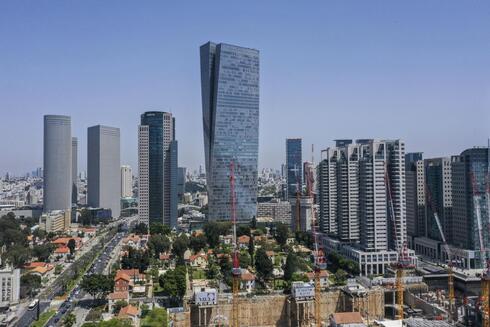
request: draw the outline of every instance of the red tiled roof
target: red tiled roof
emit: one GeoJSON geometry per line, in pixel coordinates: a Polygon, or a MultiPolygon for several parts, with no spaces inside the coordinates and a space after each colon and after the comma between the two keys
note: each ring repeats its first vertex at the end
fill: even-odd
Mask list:
{"type": "Polygon", "coordinates": [[[350,324],[363,323],[362,315],[358,312],[338,312],[340,313],[335,313],[332,315],[334,320],[336,324],[350,324]]]}
{"type": "Polygon", "coordinates": [[[108,299],[111,300],[118,300],[127,299],[129,298],[129,294],[128,291],[123,291],[119,292],[115,292],[108,294],[108,299]]]}
{"type": "MultiPolygon", "coordinates": [[[[320,272],[320,276],[321,278],[325,277],[328,277],[329,275],[329,273],[325,270],[321,270],[320,272]]],[[[314,279],[315,275],[315,273],[313,272],[307,272],[306,274],[309,280],[310,280],[314,279]]]]}
{"type": "Polygon", "coordinates": [[[121,309],[118,315],[119,317],[132,316],[134,317],[138,315],[139,314],[139,310],[137,307],[130,305],[127,306],[122,308],[121,309]]]}
{"type": "Polygon", "coordinates": [[[240,243],[244,244],[244,243],[248,244],[250,240],[250,237],[246,235],[243,235],[238,238],[238,243],[240,243]]]}
{"type": "Polygon", "coordinates": [[[57,254],[65,254],[70,253],[70,249],[66,246],[61,246],[63,247],[60,247],[56,249],[55,249],[54,253],[57,254]]]}
{"type": "Polygon", "coordinates": [[[246,272],[241,274],[241,280],[246,281],[250,281],[255,280],[255,275],[249,272],[246,272]]]}

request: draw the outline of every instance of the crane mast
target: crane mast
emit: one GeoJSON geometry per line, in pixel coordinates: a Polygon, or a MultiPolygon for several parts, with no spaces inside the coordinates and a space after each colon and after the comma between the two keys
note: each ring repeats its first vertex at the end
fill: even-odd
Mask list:
{"type": "Polygon", "coordinates": [[[448,257],[448,265],[447,269],[448,277],[448,287],[449,309],[449,320],[451,321],[454,314],[454,301],[455,297],[454,288],[454,281],[452,253],[450,248],[446,240],[440,220],[436,209],[432,200],[431,194],[426,182],[426,190],[428,201],[439,231],[443,245],[448,257]]]}

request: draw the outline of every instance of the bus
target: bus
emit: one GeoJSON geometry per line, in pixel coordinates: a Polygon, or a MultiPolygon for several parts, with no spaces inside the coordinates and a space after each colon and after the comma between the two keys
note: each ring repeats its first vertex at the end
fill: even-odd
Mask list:
{"type": "Polygon", "coordinates": [[[29,303],[28,310],[34,310],[38,304],[39,303],[39,299],[37,299],[33,300],[30,304],[29,303]]]}

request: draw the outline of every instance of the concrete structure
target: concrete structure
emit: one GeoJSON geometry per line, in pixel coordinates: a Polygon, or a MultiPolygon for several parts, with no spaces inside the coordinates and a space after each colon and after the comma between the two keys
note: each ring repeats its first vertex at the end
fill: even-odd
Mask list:
{"type": "Polygon", "coordinates": [[[97,125],[88,128],[87,149],[87,202],[89,206],[96,208],[107,208],[112,210],[112,217],[117,218],[120,216],[120,187],[121,183],[120,164],[120,132],[119,128],[111,127],[101,125],[97,125]]]}
{"type": "Polygon", "coordinates": [[[72,189],[72,204],[77,204],[78,202],[78,138],[74,137],[72,137],[72,189]]]}
{"type": "Polygon", "coordinates": [[[64,211],[60,210],[55,210],[41,215],[39,222],[40,229],[42,229],[49,233],[50,232],[61,232],[70,230],[71,216],[71,211],[69,210],[64,211]]]}
{"type": "Polygon", "coordinates": [[[460,248],[475,251],[479,255],[473,260],[477,267],[483,267],[484,262],[481,262],[479,253],[480,245],[478,228],[477,209],[479,210],[482,226],[483,247],[488,249],[490,245],[490,238],[489,221],[483,217],[489,217],[490,202],[485,195],[487,182],[486,177],[489,171],[489,147],[479,147],[465,150],[458,156],[452,158],[452,195],[453,245],[460,248]],[[475,185],[475,190],[473,190],[473,181],[475,185]],[[478,205],[475,209],[475,201],[478,205]],[[473,195],[477,198],[474,200],[473,195]]]}
{"type": "Polygon", "coordinates": [[[422,236],[426,236],[427,225],[425,217],[425,206],[426,202],[425,187],[425,171],[422,153],[418,152],[414,153],[407,153],[405,156],[405,174],[406,196],[407,233],[410,248],[413,248],[412,243],[413,237],[422,236]]]}
{"type": "Polygon", "coordinates": [[[15,269],[11,267],[7,266],[0,270],[0,307],[7,307],[11,305],[19,302],[20,292],[20,269],[15,269]]]}
{"type": "MultiPolygon", "coordinates": [[[[313,213],[312,209],[314,204],[313,205],[313,200],[311,197],[303,196],[300,199],[300,208],[299,212],[300,216],[299,218],[300,226],[299,230],[305,232],[311,230],[313,218],[313,213]]],[[[291,209],[291,230],[296,232],[296,223],[298,211],[297,208],[297,202],[295,198],[290,199],[291,209]]]]}
{"type": "Polygon", "coordinates": [[[200,47],[202,106],[207,187],[209,199],[208,220],[230,220],[230,204],[231,198],[229,177],[231,160],[235,162],[235,173],[237,177],[235,183],[237,220],[244,222],[249,222],[256,213],[257,208],[258,150],[259,116],[259,51],[227,44],[217,44],[209,42],[200,47]]]}
{"type": "Polygon", "coordinates": [[[291,205],[289,201],[282,201],[278,199],[275,199],[269,202],[259,202],[257,206],[257,218],[271,218],[275,222],[280,222],[289,225],[291,224],[291,205]]]}
{"type": "Polygon", "coordinates": [[[139,217],[140,221],[148,225],[153,221],[162,222],[174,228],[177,222],[177,204],[178,202],[177,191],[178,145],[175,139],[175,121],[171,113],[151,111],[142,114],[138,137],[139,191],[139,217]]]}
{"type": "Polygon", "coordinates": [[[69,116],[53,115],[46,115],[44,118],[44,147],[43,151],[44,163],[43,168],[44,182],[43,209],[46,213],[52,210],[66,210],[71,208],[72,198],[72,148],[71,125],[71,119],[69,116]]]}
{"type": "Polygon", "coordinates": [[[131,167],[127,165],[123,165],[122,167],[121,165],[121,197],[124,198],[132,197],[133,195],[133,190],[132,171],[131,167]]]}
{"type": "Polygon", "coordinates": [[[186,175],[186,168],[184,167],[178,167],[177,182],[177,191],[178,201],[182,203],[183,201],[185,191],[186,175]]]}
{"type": "Polygon", "coordinates": [[[286,198],[294,198],[297,192],[301,192],[303,183],[302,162],[302,138],[287,138],[286,141],[286,181],[287,185],[286,192],[286,198]]]}

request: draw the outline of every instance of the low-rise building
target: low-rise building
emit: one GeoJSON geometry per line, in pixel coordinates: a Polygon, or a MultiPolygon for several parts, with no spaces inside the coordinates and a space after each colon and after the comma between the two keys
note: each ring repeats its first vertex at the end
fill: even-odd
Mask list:
{"type": "Polygon", "coordinates": [[[207,255],[203,253],[199,253],[195,255],[191,255],[189,258],[189,263],[191,267],[205,269],[207,268],[208,262],[207,255]]]}
{"type": "Polygon", "coordinates": [[[71,213],[69,210],[65,211],[61,210],[54,210],[40,216],[39,227],[49,233],[50,232],[61,232],[70,230],[71,217],[71,213]]]}
{"type": "Polygon", "coordinates": [[[132,305],[128,305],[120,309],[118,316],[119,319],[129,319],[132,321],[132,325],[135,327],[138,321],[138,317],[140,312],[138,308],[132,305]]]}
{"type": "Polygon", "coordinates": [[[20,269],[15,269],[12,267],[7,266],[0,270],[0,307],[5,307],[19,302],[20,290],[20,269]]]}
{"type": "MultiPolygon", "coordinates": [[[[325,270],[320,270],[320,287],[324,289],[327,288],[329,284],[328,279],[329,275],[327,271],[325,270]]],[[[310,283],[314,283],[315,277],[315,272],[307,272],[306,275],[307,278],[310,283]]]]}
{"type": "Polygon", "coordinates": [[[333,327],[363,327],[367,326],[364,322],[362,317],[360,313],[358,312],[339,312],[331,315],[330,320],[330,326],[333,327]]]}
{"type": "Polygon", "coordinates": [[[247,293],[251,293],[255,288],[255,282],[256,276],[248,271],[247,269],[242,269],[241,278],[240,289],[246,291],[247,293]]]}
{"type": "Polygon", "coordinates": [[[110,313],[111,311],[112,313],[114,304],[119,301],[124,301],[129,302],[129,292],[127,291],[115,291],[112,293],[108,294],[107,298],[108,300],[108,307],[110,313]]]}

